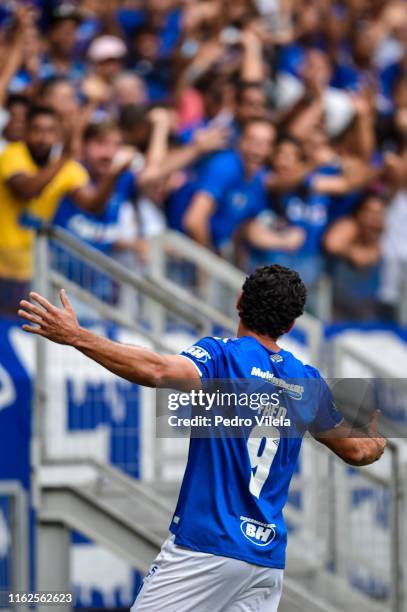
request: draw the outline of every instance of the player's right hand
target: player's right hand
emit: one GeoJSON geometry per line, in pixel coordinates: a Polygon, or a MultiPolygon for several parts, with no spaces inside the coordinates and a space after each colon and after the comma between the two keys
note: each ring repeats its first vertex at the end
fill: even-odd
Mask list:
{"type": "Polygon", "coordinates": [[[80,328],[76,315],[64,289],[60,290],[60,299],[63,307],[62,309],[55,306],[42,296],[35,292],[31,292],[29,296],[33,302],[23,300],[19,303],[21,307],[18,313],[19,316],[31,324],[24,324],[23,328],[26,332],[41,336],[59,344],[72,345],[79,334],[80,328]]]}

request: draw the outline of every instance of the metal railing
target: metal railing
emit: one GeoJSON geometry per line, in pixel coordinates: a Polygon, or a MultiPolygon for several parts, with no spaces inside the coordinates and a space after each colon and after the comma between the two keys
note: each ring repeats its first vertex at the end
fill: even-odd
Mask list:
{"type": "Polygon", "coordinates": [[[295,515],[292,514],[292,505],[288,504],[286,515],[288,522],[294,529],[291,539],[303,550],[316,552],[315,557],[321,566],[369,597],[373,602],[379,602],[383,609],[400,612],[406,610],[404,586],[406,547],[402,537],[404,529],[405,487],[400,461],[400,451],[397,444],[390,442],[384,461],[384,469],[366,468],[351,468],[337,459],[324,447],[306,437],[303,444],[301,473],[294,477],[290,491],[294,503],[295,515]]]}
{"type": "Polygon", "coordinates": [[[235,322],[230,318],[175,284],[137,274],[95,249],[86,245],[61,228],[49,226],[43,226],[38,229],[35,254],[36,268],[34,287],[50,298],[58,300],[57,291],[63,285],[81,306],[90,307],[85,312],[92,321],[109,320],[133,332],[141,335],[157,349],[163,351],[175,350],[162,339],[166,327],[175,321],[197,336],[212,332],[215,326],[229,333],[235,330],[235,322]],[[118,284],[124,290],[132,290],[134,301],[130,309],[123,308],[120,301],[123,296],[119,293],[116,300],[106,300],[106,296],[98,294],[97,285],[100,279],[118,284]],[[161,316],[159,322],[156,315],[158,306],[165,313],[164,322],[161,316]],[[85,282],[90,279],[95,282],[85,282]]]}
{"type": "MultiPolygon", "coordinates": [[[[242,288],[246,275],[228,262],[180,233],[173,231],[167,231],[150,239],[151,249],[151,255],[149,269],[150,278],[162,284],[169,290],[173,290],[181,280],[174,274],[173,267],[176,263],[181,266],[185,264],[196,267],[195,282],[189,284],[189,289],[198,295],[200,307],[204,304],[208,304],[232,318],[233,322],[229,331],[235,334],[237,323],[236,300],[242,288]]],[[[306,336],[310,362],[317,366],[321,364],[321,347],[323,339],[323,324],[310,314],[306,313],[296,321],[296,329],[306,336]]]]}
{"type": "MultiPolygon", "coordinates": [[[[385,475],[380,474],[379,466],[383,467],[383,462],[363,472],[364,476],[371,480],[374,486],[387,489],[387,495],[382,498],[382,512],[386,512],[389,525],[390,551],[387,551],[388,567],[391,571],[391,582],[390,597],[393,610],[404,612],[407,608],[407,591],[406,587],[407,565],[407,533],[405,523],[407,504],[407,379],[395,376],[395,369],[399,371],[402,364],[387,363],[383,360],[377,359],[377,355],[370,355],[358,350],[343,338],[336,338],[333,347],[334,357],[332,367],[337,378],[363,378],[365,383],[370,387],[370,396],[382,413],[381,420],[381,431],[388,439],[388,448],[387,452],[390,457],[385,475]]],[[[362,576],[358,583],[363,588],[369,588],[362,576]]],[[[357,537],[351,541],[357,547],[357,537]]]]}
{"type": "MultiPolygon", "coordinates": [[[[9,607],[8,594],[22,591],[27,592],[29,588],[29,547],[28,502],[26,493],[18,481],[0,481],[0,609],[5,609],[9,607]]],[[[12,608],[21,611],[26,610],[26,606],[13,604],[12,608]]]]}

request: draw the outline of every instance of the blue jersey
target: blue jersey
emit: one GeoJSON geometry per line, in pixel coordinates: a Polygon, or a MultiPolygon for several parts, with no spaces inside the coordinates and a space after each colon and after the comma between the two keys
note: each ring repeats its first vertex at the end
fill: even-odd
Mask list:
{"type": "MultiPolygon", "coordinates": [[[[234,339],[204,338],[181,354],[193,362],[199,371],[205,388],[211,380],[228,380],[237,390],[244,380],[252,390],[265,389],[278,395],[278,413],[292,422],[293,431],[284,433],[282,425],[267,429],[267,437],[259,434],[256,425],[243,430],[241,437],[219,436],[213,428],[205,437],[191,437],[188,460],[178,502],[170,529],[175,535],[176,544],[194,550],[243,560],[257,565],[284,569],[287,532],[283,517],[283,509],[287,499],[289,484],[296,466],[303,435],[308,429],[316,433],[332,429],[342,421],[342,417],[335,407],[328,387],[316,369],[304,364],[287,351],[274,352],[248,336],[234,339]]],[[[231,409],[238,414],[239,408],[236,402],[231,409]]]]}
{"type": "Polygon", "coordinates": [[[254,247],[250,248],[250,269],[254,269],[260,265],[267,265],[273,263],[295,269],[308,287],[312,287],[318,280],[323,270],[324,262],[322,255],[321,240],[328,222],[328,215],[331,201],[330,197],[324,194],[320,194],[312,190],[313,174],[306,179],[303,189],[281,194],[279,202],[275,200],[262,211],[258,218],[267,227],[273,228],[278,216],[284,214],[290,225],[302,228],[305,234],[305,242],[295,251],[286,251],[282,249],[259,249],[254,247]]]}
{"type": "MultiPolygon", "coordinates": [[[[177,43],[180,37],[182,28],[182,11],[177,9],[169,12],[165,17],[162,24],[157,33],[159,40],[159,57],[169,57],[177,43]]],[[[120,8],[117,13],[117,20],[126,37],[130,39],[133,35],[134,31],[146,24],[149,18],[147,11],[130,8],[120,8]]]]}
{"type": "Polygon", "coordinates": [[[237,151],[227,150],[211,156],[199,167],[196,178],[183,187],[172,201],[168,213],[170,227],[183,230],[183,217],[195,194],[202,191],[214,199],[215,209],[210,220],[210,231],[213,245],[219,248],[227,244],[239,226],[244,222],[256,216],[267,204],[267,194],[264,182],[265,171],[261,169],[252,177],[246,177],[242,159],[237,151]]]}
{"type": "Polygon", "coordinates": [[[136,177],[131,171],[125,171],[118,177],[112,194],[101,212],[95,213],[86,210],[77,205],[69,195],[63,198],[60,203],[53,221],[54,224],[64,228],[95,248],[107,254],[111,254],[117,241],[120,237],[120,215],[123,205],[127,202],[133,202],[137,199],[136,177]]]}
{"type": "Polygon", "coordinates": [[[316,254],[320,253],[322,236],[328,222],[328,213],[330,205],[330,197],[324,194],[320,194],[312,190],[313,175],[310,175],[305,182],[305,194],[294,192],[289,192],[282,195],[282,204],[286,215],[289,221],[294,225],[301,227],[306,232],[306,238],[304,243],[300,249],[298,254],[305,255],[316,254]]]}
{"type": "MultiPolygon", "coordinates": [[[[67,196],[61,200],[55,216],[52,223],[63,228],[94,248],[108,255],[113,255],[115,246],[123,233],[121,215],[124,205],[129,202],[134,202],[137,196],[136,179],[132,172],[126,171],[120,175],[116,182],[113,192],[102,211],[95,213],[85,210],[78,206],[71,197],[67,196]]],[[[54,250],[56,260],[63,268],[65,275],[86,286],[92,286],[93,292],[101,299],[109,303],[115,303],[118,295],[117,285],[111,278],[73,255],[67,258],[66,252],[55,245],[54,250]]]]}

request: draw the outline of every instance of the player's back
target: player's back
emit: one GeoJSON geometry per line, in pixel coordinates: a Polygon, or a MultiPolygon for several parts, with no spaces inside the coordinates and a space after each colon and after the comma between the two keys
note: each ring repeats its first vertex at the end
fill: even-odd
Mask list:
{"type": "Polygon", "coordinates": [[[177,544],[191,549],[244,560],[259,565],[280,568],[285,566],[286,529],[282,513],[287,497],[289,484],[298,459],[303,434],[308,429],[323,431],[335,427],[342,419],[334,407],[329,390],[316,369],[305,365],[284,349],[276,352],[267,348],[251,335],[234,339],[204,338],[182,354],[196,365],[202,378],[204,392],[211,395],[213,403],[207,412],[213,423],[198,437],[191,438],[188,462],[175,514],[170,528],[175,535],[177,544]],[[238,417],[233,426],[229,424],[233,416],[238,417]],[[235,404],[230,405],[231,396],[235,404]]]}

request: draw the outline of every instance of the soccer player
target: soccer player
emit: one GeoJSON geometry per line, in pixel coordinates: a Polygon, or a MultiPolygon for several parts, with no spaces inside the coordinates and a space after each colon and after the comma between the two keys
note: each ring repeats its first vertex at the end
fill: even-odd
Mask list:
{"type": "MultiPolygon", "coordinates": [[[[131,612],[242,612],[253,610],[272,612],[277,610],[281,594],[285,561],[286,531],[282,513],[301,444],[301,436],[288,436],[273,428],[270,438],[263,436],[218,437],[214,435],[191,439],[188,461],[178,502],[170,528],[171,533],[149,571],[131,612]]],[[[304,364],[277,344],[278,338],[291,329],[295,321],[303,312],[307,291],[297,272],[276,264],[258,269],[246,279],[237,303],[240,320],[236,338],[225,339],[206,337],[179,355],[160,355],[148,349],[126,346],[98,336],[80,326],[64,290],[60,294],[63,309],[57,308],[36,292],[29,294],[34,303],[22,300],[19,315],[29,322],[23,329],[58,343],[72,346],[117,375],[135,383],[152,387],[183,387],[188,379],[194,389],[214,379],[249,380],[270,381],[269,386],[275,391],[287,391],[297,408],[303,428],[350,465],[366,465],[380,459],[387,443],[377,432],[377,414],[372,418],[367,433],[351,430],[335,407],[328,387],[316,369],[304,364]],[[301,408],[302,395],[307,394],[306,381],[317,384],[318,393],[309,395],[305,408],[301,408]]]]}

